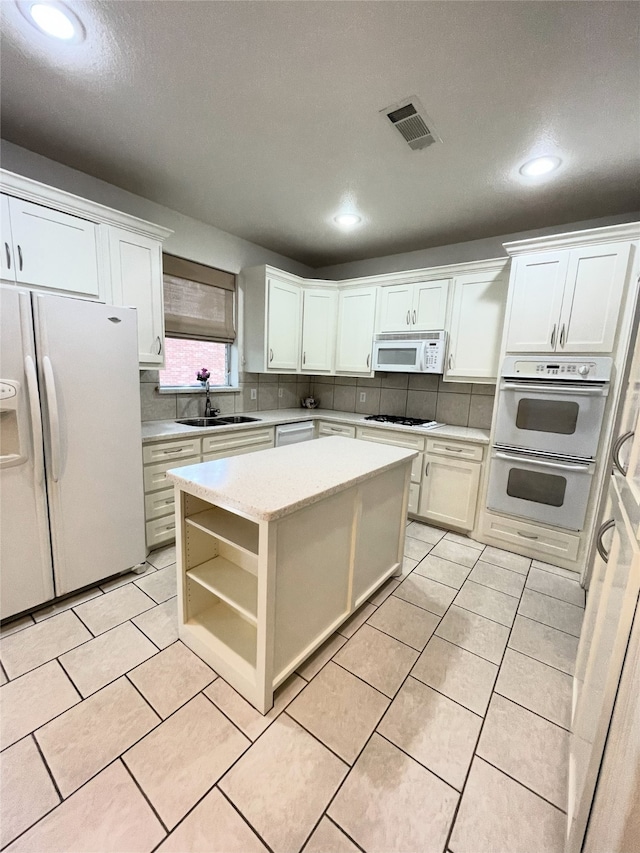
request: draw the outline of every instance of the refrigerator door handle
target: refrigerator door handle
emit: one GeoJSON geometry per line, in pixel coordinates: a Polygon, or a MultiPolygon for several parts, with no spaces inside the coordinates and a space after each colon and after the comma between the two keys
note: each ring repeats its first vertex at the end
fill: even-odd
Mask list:
{"type": "Polygon", "coordinates": [[[58,404],[52,365],[48,356],[44,356],[43,361],[43,365],[49,422],[51,453],[51,472],[53,481],[58,483],[60,474],[60,430],[58,404]]]}
{"type": "Polygon", "coordinates": [[[25,358],[25,371],[31,420],[33,444],[33,461],[35,478],[38,485],[42,484],[44,480],[43,439],[36,371],[33,359],[29,354],[25,358]]]}

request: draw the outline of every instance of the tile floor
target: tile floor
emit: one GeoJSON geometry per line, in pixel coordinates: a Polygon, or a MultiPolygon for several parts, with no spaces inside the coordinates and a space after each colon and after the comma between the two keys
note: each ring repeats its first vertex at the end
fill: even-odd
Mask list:
{"type": "Polygon", "coordinates": [[[1,847],[11,851],[213,853],[336,853],[350,851],[415,853],[559,853],[563,849],[569,716],[573,670],[585,596],[570,573],[415,522],[408,524],[403,578],[391,580],[279,689],[273,710],[263,718],[177,638],[174,548],[152,553],[146,574],[124,576],[4,626],[0,646],[1,847]]]}

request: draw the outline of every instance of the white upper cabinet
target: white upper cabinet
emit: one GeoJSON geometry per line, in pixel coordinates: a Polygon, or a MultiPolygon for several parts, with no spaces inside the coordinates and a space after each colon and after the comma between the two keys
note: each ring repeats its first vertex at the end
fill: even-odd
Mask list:
{"type": "Polygon", "coordinates": [[[332,373],[334,366],[338,294],[336,289],[320,288],[305,288],[303,292],[302,356],[302,372],[321,373],[332,373]]]}
{"type": "Polygon", "coordinates": [[[544,252],[539,254],[516,258],[512,275],[512,301],[507,340],[507,352],[553,352],[559,335],[558,324],[563,301],[563,296],[568,264],[568,252],[544,252]]]}
{"type": "Polygon", "coordinates": [[[381,287],[381,299],[379,331],[383,333],[434,331],[444,329],[449,285],[449,278],[431,281],[409,283],[385,286],[381,287]]]}
{"type": "Polygon", "coordinates": [[[338,321],[335,369],[337,373],[362,374],[372,375],[372,347],[374,330],[377,290],[376,286],[363,288],[352,288],[339,291],[338,304],[338,321]]]}
{"type": "Polygon", "coordinates": [[[9,198],[4,195],[0,195],[0,238],[2,242],[2,250],[0,254],[0,278],[5,281],[15,282],[15,268],[13,258],[13,241],[11,231],[9,204],[9,198]]]}
{"type": "MultiPolygon", "coordinates": [[[[506,340],[506,352],[560,353],[607,353],[613,351],[624,290],[630,275],[631,240],[598,242],[593,231],[574,236],[562,235],[569,246],[561,247],[562,238],[557,238],[558,247],[552,251],[536,250],[536,243],[551,242],[552,238],[543,238],[510,245],[506,248],[520,255],[515,259],[511,283],[510,310],[506,340]],[[585,245],[579,245],[581,235],[585,245]]],[[[601,229],[612,234],[619,225],[611,229],[601,229]]]]}
{"type": "Polygon", "coordinates": [[[267,331],[267,367],[272,370],[289,371],[300,371],[300,334],[302,310],[302,290],[300,285],[269,276],[268,280],[267,331]]]}
{"type": "Polygon", "coordinates": [[[609,352],[613,350],[616,330],[629,263],[631,247],[628,243],[613,243],[572,250],[570,254],[563,303],[560,317],[559,348],[566,353],[589,352],[609,352]]]}
{"type": "Polygon", "coordinates": [[[506,304],[507,286],[506,261],[502,261],[487,270],[456,276],[454,280],[452,302],[448,327],[449,337],[444,379],[458,381],[496,381],[506,304]]]}
{"type": "Polygon", "coordinates": [[[44,288],[95,299],[104,299],[104,289],[101,285],[99,258],[99,227],[96,223],[18,198],[3,198],[2,219],[2,237],[4,254],[2,270],[10,266],[9,279],[21,285],[44,288]],[[6,226],[10,222],[10,232],[6,226]]]}
{"type": "Polygon", "coordinates": [[[135,307],[137,311],[139,358],[141,367],[156,369],[164,364],[164,329],[161,242],[123,229],[112,227],[109,231],[109,243],[111,263],[113,304],[135,307]]]}

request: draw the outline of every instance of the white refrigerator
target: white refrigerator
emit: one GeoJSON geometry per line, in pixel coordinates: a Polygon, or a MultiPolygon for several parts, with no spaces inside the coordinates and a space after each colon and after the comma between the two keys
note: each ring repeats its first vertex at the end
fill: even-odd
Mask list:
{"type": "Polygon", "coordinates": [[[12,616],[137,565],[145,560],[144,510],[136,310],[33,292],[10,285],[0,285],[0,619],[12,616]]]}

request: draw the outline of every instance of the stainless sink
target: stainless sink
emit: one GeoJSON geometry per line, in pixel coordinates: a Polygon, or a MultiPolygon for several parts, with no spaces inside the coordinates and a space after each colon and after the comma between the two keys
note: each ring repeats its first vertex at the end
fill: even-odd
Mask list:
{"type": "Polygon", "coordinates": [[[175,421],[180,424],[197,427],[207,427],[224,426],[234,424],[247,423],[262,420],[258,418],[243,416],[231,416],[222,418],[212,417],[188,418],[175,421]]]}
{"type": "Polygon", "coordinates": [[[206,427],[228,425],[227,421],[218,418],[210,417],[207,418],[203,417],[198,418],[190,418],[178,420],[175,422],[185,425],[199,427],[206,427]]]}

